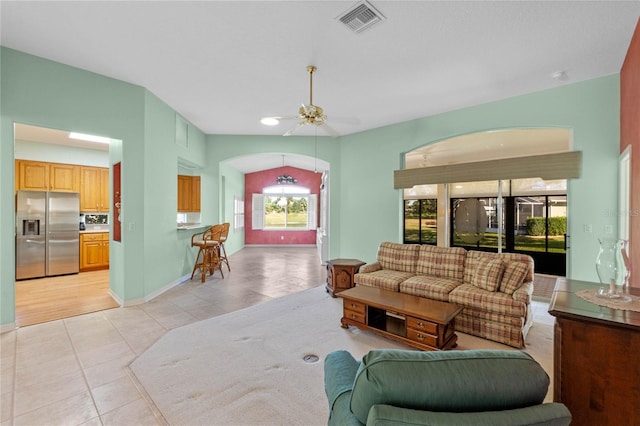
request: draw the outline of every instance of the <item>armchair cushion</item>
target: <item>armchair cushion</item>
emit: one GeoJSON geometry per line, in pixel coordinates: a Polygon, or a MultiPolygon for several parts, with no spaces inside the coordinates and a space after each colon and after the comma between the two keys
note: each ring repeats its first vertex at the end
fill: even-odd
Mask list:
{"type": "Polygon", "coordinates": [[[549,377],[539,364],[526,353],[518,351],[481,350],[439,352],[424,352],[383,349],[371,351],[364,356],[353,383],[350,408],[360,422],[366,423],[371,407],[378,404],[384,404],[418,410],[459,412],[494,411],[520,408],[543,403],[549,384],[549,377]]]}
{"type": "Polygon", "coordinates": [[[555,403],[549,403],[525,408],[507,410],[465,413],[437,412],[406,409],[387,405],[375,405],[371,408],[366,422],[367,426],[397,426],[428,425],[435,426],[439,425],[448,426],[452,425],[463,426],[518,426],[535,425],[558,426],[569,425],[571,421],[571,414],[563,404],[555,403]]]}

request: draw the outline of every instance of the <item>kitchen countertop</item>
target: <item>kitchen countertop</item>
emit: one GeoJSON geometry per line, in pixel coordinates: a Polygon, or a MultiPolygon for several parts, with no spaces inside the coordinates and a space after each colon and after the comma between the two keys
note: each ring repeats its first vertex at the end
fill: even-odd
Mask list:
{"type": "Polygon", "coordinates": [[[181,224],[177,224],[177,230],[187,230],[204,228],[208,228],[211,226],[209,225],[205,225],[198,223],[183,223],[181,224]]]}
{"type": "Polygon", "coordinates": [[[79,230],[80,234],[93,233],[108,233],[109,231],[109,225],[103,226],[96,226],[88,225],[85,230],[79,230]]]}

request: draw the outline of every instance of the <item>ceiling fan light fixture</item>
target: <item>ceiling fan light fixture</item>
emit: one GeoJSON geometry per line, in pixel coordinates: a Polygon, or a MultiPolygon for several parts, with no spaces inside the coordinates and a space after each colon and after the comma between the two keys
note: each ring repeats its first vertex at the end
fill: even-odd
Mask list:
{"type": "Polygon", "coordinates": [[[264,125],[273,126],[277,125],[281,122],[279,120],[273,117],[265,117],[261,119],[261,123],[264,125]]]}

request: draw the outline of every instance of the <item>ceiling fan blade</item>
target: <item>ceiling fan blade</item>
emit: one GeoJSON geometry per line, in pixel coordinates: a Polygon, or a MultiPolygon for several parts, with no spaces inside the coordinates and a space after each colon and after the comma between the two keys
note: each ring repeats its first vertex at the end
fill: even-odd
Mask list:
{"type": "Polygon", "coordinates": [[[349,125],[359,125],[360,123],[360,119],[356,117],[336,117],[332,115],[331,120],[333,123],[337,123],[349,125]]]}
{"type": "Polygon", "coordinates": [[[283,134],[283,136],[289,136],[291,135],[306,123],[304,121],[300,121],[302,122],[299,122],[292,128],[283,134]]]}
{"type": "Polygon", "coordinates": [[[326,121],[319,126],[321,127],[332,137],[334,138],[340,136],[340,134],[334,129],[326,123],[326,121]]]}
{"type": "Polygon", "coordinates": [[[262,119],[267,119],[284,120],[299,119],[299,116],[295,115],[297,116],[274,116],[262,117],[262,119]]]}

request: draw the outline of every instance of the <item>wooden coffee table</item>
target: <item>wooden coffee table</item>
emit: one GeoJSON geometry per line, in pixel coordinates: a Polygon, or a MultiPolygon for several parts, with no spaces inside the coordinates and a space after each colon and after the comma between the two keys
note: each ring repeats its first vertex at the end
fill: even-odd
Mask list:
{"type": "Polygon", "coordinates": [[[341,320],[341,325],[344,329],[351,325],[363,330],[368,330],[391,339],[422,350],[447,350],[456,347],[457,337],[455,333],[455,316],[464,309],[458,305],[372,287],[358,286],[341,292],[336,295],[343,298],[343,316],[341,320]]]}

